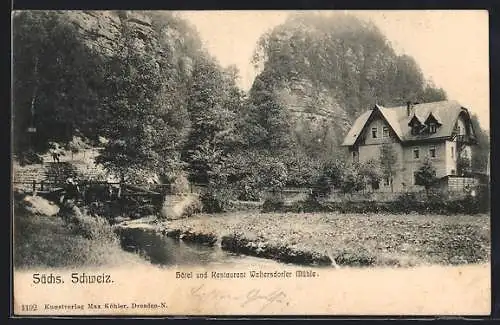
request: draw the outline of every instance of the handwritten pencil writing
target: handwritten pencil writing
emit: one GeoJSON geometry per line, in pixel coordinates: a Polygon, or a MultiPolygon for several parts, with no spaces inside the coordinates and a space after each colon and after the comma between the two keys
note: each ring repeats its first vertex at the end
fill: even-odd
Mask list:
{"type": "Polygon", "coordinates": [[[252,305],[258,308],[258,311],[263,311],[272,304],[279,305],[287,305],[289,304],[286,293],[281,288],[266,292],[260,289],[252,289],[241,294],[236,295],[224,292],[219,289],[207,289],[203,283],[202,285],[192,288],[190,292],[192,297],[205,301],[209,300],[218,305],[225,301],[235,301],[240,302],[240,307],[244,307],[252,305]]]}

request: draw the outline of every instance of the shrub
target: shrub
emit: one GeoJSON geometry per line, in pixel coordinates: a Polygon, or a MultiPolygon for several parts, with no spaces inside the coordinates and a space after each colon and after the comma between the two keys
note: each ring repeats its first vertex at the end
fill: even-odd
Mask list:
{"type": "Polygon", "coordinates": [[[302,201],[294,202],[288,210],[291,212],[297,213],[314,212],[324,212],[328,211],[328,208],[320,203],[315,193],[314,192],[308,196],[306,200],[302,201]]]}
{"type": "Polygon", "coordinates": [[[419,203],[418,199],[415,193],[409,192],[405,192],[398,196],[394,202],[392,209],[396,211],[392,211],[392,212],[396,212],[400,211],[402,212],[409,213],[416,210],[419,203]]]}
{"type": "Polygon", "coordinates": [[[202,211],[202,203],[199,198],[197,194],[190,194],[186,195],[166,196],[163,206],[161,210],[161,216],[169,220],[177,219],[185,217],[189,217],[193,215],[202,211]]]}
{"type": "Polygon", "coordinates": [[[491,201],[491,197],[490,186],[488,185],[484,185],[477,188],[477,195],[478,205],[479,211],[484,213],[489,211],[490,209],[491,201]]]}
{"type": "Polygon", "coordinates": [[[312,199],[316,200],[319,198],[324,197],[330,194],[332,189],[332,184],[331,180],[328,176],[324,175],[323,175],[319,177],[317,182],[314,187],[311,195],[312,199]]]}
{"type": "Polygon", "coordinates": [[[187,177],[183,174],[179,174],[174,180],[171,187],[172,191],[172,194],[186,194],[190,192],[190,185],[187,177]]]}
{"type": "Polygon", "coordinates": [[[261,197],[261,193],[262,189],[260,189],[256,181],[250,177],[246,177],[246,178],[238,182],[237,187],[237,199],[243,201],[260,201],[261,197]]]}
{"type": "Polygon", "coordinates": [[[436,176],[436,170],[431,161],[427,158],[423,163],[421,167],[415,172],[415,177],[416,185],[421,185],[425,187],[426,191],[430,191],[428,190],[435,184],[438,179],[436,176]]]}
{"type": "Polygon", "coordinates": [[[344,170],[344,177],[340,187],[343,193],[353,193],[364,189],[366,184],[365,185],[364,176],[358,172],[358,166],[352,166],[354,167],[349,167],[344,170]]]}
{"type": "Polygon", "coordinates": [[[274,195],[264,201],[262,208],[262,212],[273,212],[282,211],[284,207],[284,200],[279,197],[275,195],[274,195]]]}
{"type": "Polygon", "coordinates": [[[212,191],[207,191],[200,196],[200,198],[202,206],[202,211],[208,213],[219,213],[224,212],[227,204],[227,202],[224,202],[217,197],[216,197],[212,191]]]}
{"type": "Polygon", "coordinates": [[[84,209],[80,209],[68,202],[62,206],[57,216],[50,217],[43,215],[37,215],[26,209],[26,206],[21,196],[17,195],[14,204],[15,210],[14,214],[15,222],[14,236],[16,244],[13,257],[15,267],[28,269],[43,268],[110,266],[118,266],[130,262],[142,262],[139,258],[129,253],[125,253],[120,246],[120,240],[109,223],[100,217],[93,217],[84,209]]]}

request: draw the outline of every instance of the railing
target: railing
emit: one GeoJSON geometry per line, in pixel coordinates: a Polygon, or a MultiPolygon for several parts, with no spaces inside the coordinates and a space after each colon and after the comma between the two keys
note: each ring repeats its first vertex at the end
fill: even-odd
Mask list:
{"type": "MultiPolygon", "coordinates": [[[[152,194],[170,194],[173,192],[172,188],[173,184],[155,184],[145,183],[141,184],[120,182],[96,181],[90,181],[82,180],[77,183],[79,187],[96,186],[118,186],[125,189],[152,194]]],[[[33,193],[38,192],[45,192],[62,188],[66,188],[72,184],[69,184],[64,182],[44,181],[46,180],[39,181],[34,180],[30,181],[13,181],[12,185],[25,185],[25,188],[30,188],[33,193]]],[[[207,184],[189,184],[189,192],[192,193],[201,188],[205,188],[207,184]]]]}

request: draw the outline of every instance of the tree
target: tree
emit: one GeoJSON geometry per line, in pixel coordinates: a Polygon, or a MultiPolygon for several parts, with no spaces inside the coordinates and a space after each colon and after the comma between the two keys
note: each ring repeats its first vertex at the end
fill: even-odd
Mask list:
{"type": "Polygon", "coordinates": [[[426,192],[428,192],[431,187],[435,184],[438,179],[436,176],[436,170],[429,159],[426,159],[422,165],[415,173],[415,181],[416,185],[420,185],[425,187],[426,192]]]}
{"type": "Polygon", "coordinates": [[[444,89],[440,88],[436,88],[432,82],[428,82],[430,83],[424,88],[422,95],[420,95],[420,102],[433,102],[446,100],[447,97],[445,92],[444,89]]]}
{"type": "Polygon", "coordinates": [[[99,99],[101,91],[106,90],[103,86],[103,72],[105,65],[101,57],[84,44],[76,27],[67,20],[64,14],[56,11],[25,11],[13,16],[13,84],[14,150],[19,153],[30,147],[39,152],[45,152],[48,142],[53,141],[65,144],[72,140],[76,134],[91,138],[95,137],[99,121],[98,117],[102,107],[99,99]],[[26,132],[28,126],[36,126],[36,135],[29,144],[26,132]]]}
{"type": "Polygon", "coordinates": [[[471,158],[467,156],[463,155],[459,155],[457,158],[457,174],[461,176],[469,175],[472,171],[472,165],[471,158]]]}
{"type": "Polygon", "coordinates": [[[358,166],[348,166],[344,171],[344,175],[341,186],[342,193],[352,193],[363,190],[366,185],[364,176],[359,173],[358,166]]]}
{"type": "Polygon", "coordinates": [[[323,162],[318,174],[314,183],[313,196],[317,197],[320,196],[324,196],[330,194],[334,187],[335,188],[342,189],[343,182],[345,177],[345,171],[346,167],[343,160],[335,159],[337,160],[330,160],[323,162]]]}
{"type": "Polygon", "coordinates": [[[338,188],[341,187],[344,177],[344,170],[345,170],[347,166],[345,164],[342,160],[337,159],[335,160],[326,162],[323,167],[323,171],[322,174],[328,178],[331,185],[338,188]]]}
{"type": "Polygon", "coordinates": [[[369,160],[365,162],[358,165],[357,166],[359,176],[362,178],[364,184],[365,184],[364,188],[366,188],[366,185],[371,185],[371,189],[378,189],[380,181],[382,178],[382,173],[379,162],[374,160],[369,160]]]}
{"type": "Polygon", "coordinates": [[[181,165],[178,154],[180,145],[184,142],[187,126],[187,119],[179,119],[186,114],[182,106],[176,107],[169,102],[171,85],[167,78],[168,64],[155,56],[157,49],[148,43],[144,49],[136,47],[134,33],[128,26],[123,25],[121,40],[122,50],[107,61],[106,82],[106,88],[111,90],[103,99],[104,110],[101,117],[107,122],[103,122],[98,133],[109,140],[104,149],[98,157],[97,162],[103,164],[105,168],[116,174],[123,180],[142,174],[147,171],[162,175],[170,173],[181,165]]]}
{"type": "Polygon", "coordinates": [[[288,176],[288,180],[287,185],[294,187],[307,187],[314,186],[316,182],[322,171],[321,169],[323,162],[318,159],[313,159],[305,154],[299,151],[290,151],[280,156],[285,164],[287,168],[288,176]]]}
{"type": "Polygon", "coordinates": [[[482,173],[486,173],[488,164],[490,157],[490,138],[488,133],[482,128],[476,115],[472,114],[471,118],[471,122],[475,132],[477,140],[477,144],[472,147],[471,164],[472,170],[478,172],[482,173]]]}
{"type": "Polygon", "coordinates": [[[395,171],[395,167],[397,163],[397,155],[394,148],[391,144],[382,144],[380,151],[380,164],[383,176],[383,177],[388,179],[391,187],[391,192],[393,192],[393,180],[395,171]]]}
{"type": "Polygon", "coordinates": [[[189,164],[191,178],[199,182],[209,183],[211,175],[215,177],[215,169],[219,170],[225,156],[233,149],[233,144],[237,143],[237,114],[240,110],[241,100],[241,95],[235,84],[236,75],[233,69],[227,75],[211,58],[201,58],[195,65],[189,92],[187,106],[191,123],[191,127],[186,145],[184,158],[189,164]]]}
{"type": "Polygon", "coordinates": [[[272,90],[272,83],[270,83],[270,76],[266,75],[261,75],[255,80],[250,92],[250,99],[247,108],[250,111],[246,114],[249,118],[248,123],[253,125],[248,129],[251,133],[249,134],[250,138],[257,142],[249,143],[249,145],[268,150],[279,151],[288,150],[292,145],[291,134],[291,122],[288,109],[281,104],[272,90]]]}

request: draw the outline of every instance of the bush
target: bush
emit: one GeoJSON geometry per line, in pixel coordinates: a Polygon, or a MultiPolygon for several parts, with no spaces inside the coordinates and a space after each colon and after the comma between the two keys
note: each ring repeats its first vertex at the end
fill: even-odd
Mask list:
{"type": "Polygon", "coordinates": [[[220,213],[225,211],[225,208],[228,202],[224,202],[214,195],[214,193],[210,191],[207,191],[200,196],[200,200],[202,205],[202,211],[208,213],[220,213]]]}
{"type": "Polygon", "coordinates": [[[172,194],[186,194],[190,192],[190,185],[187,177],[183,174],[179,174],[174,180],[171,187],[172,191],[172,194]]]}
{"type": "Polygon", "coordinates": [[[325,175],[321,175],[323,176],[320,176],[312,191],[311,198],[311,199],[316,200],[319,198],[324,197],[330,194],[332,190],[332,183],[329,177],[325,175]]]}
{"type": "Polygon", "coordinates": [[[398,212],[398,211],[402,212],[409,213],[416,210],[419,203],[418,199],[415,193],[409,192],[405,192],[398,196],[394,202],[392,204],[392,209],[396,211],[391,211],[393,212],[398,212]]]}
{"type": "Polygon", "coordinates": [[[192,216],[194,214],[202,212],[202,203],[199,198],[195,193],[186,195],[166,196],[161,212],[161,216],[166,219],[170,220],[188,217],[192,216]]]}
{"type": "Polygon", "coordinates": [[[14,209],[14,216],[15,227],[13,236],[16,244],[13,254],[14,268],[25,268],[29,270],[43,268],[59,268],[107,266],[118,266],[133,262],[142,262],[139,258],[132,254],[124,252],[120,246],[120,241],[109,222],[99,217],[93,217],[84,209],[80,209],[68,202],[62,206],[57,216],[50,216],[34,214],[27,209],[22,196],[15,194],[14,209]]]}
{"type": "Polygon", "coordinates": [[[258,187],[257,182],[248,177],[238,182],[237,189],[237,199],[243,201],[260,201],[261,197],[261,192],[262,190],[258,187]]]}
{"type": "Polygon", "coordinates": [[[478,187],[477,192],[476,190],[478,208],[480,212],[485,213],[489,211],[490,210],[491,200],[491,195],[489,183],[478,187]]]}
{"type": "Polygon", "coordinates": [[[288,210],[291,212],[297,213],[316,212],[326,212],[328,211],[328,207],[321,204],[318,199],[315,193],[314,192],[308,196],[306,200],[302,201],[294,202],[288,210]]]}
{"type": "Polygon", "coordinates": [[[265,200],[262,207],[262,212],[275,212],[282,211],[284,207],[284,203],[283,199],[282,199],[277,196],[272,196],[272,197],[265,200]]]}

